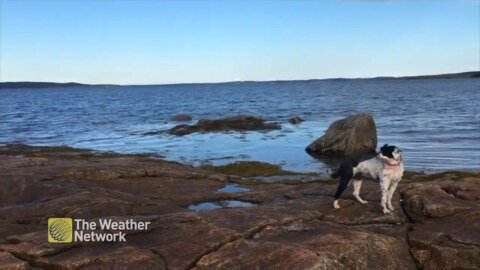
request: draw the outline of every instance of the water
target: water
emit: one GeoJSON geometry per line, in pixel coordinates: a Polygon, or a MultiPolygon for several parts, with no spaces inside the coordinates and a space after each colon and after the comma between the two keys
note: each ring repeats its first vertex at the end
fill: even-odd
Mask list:
{"type": "Polygon", "coordinates": [[[286,170],[324,172],[326,165],[303,152],[305,147],[324,132],[333,121],[358,112],[371,113],[375,117],[379,139],[379,146],[385,143],[397,145],[404,150],[406,169],[412,170],[439,171],[449,169],[480,170],[480,79],[466,79],[440,80],[342,80],[320,81],[179,85],[33,89],[0,89],[0,143],[23,143],[35,145],[68,145],[76,147],[132,153],[151,153],[162,154],[167,158],[197,165],[203,163],[224,164],[240,160],[256,160],[279,164],[286,170]],[[263,133],[258,132],[193,134],[177,138],[164,133],[145,137],[144,132],[165,130],[177,124],[168,121],[171,115],[186,113],[194,118],[193,123],[201,118],[215,118],[244,114],[259,116],[282,123],[282,130],[263,133]],[[299,125],[288,124],[288,119],[293,116],[299,116],[307,120],[299,125]]]}
{"type": "Polygon", "coordinates": [[[239,208],[252,207],[257,205],[255,204],[250,202],[237,200],[223,200],[219,201],[216,201],[204,202],[190,205],[186,208],[191,211],[207,211],[219,209],[232,208],[239,208]]]}
{"type": "Polygon", "coordinates": [[[248,188],[239,186],[235,184],[229,184],[231,185],[226,185],[222,188],[217,190],[219,191],[218,192],[232,193],[247,192],[251,190],[248,188]]]}

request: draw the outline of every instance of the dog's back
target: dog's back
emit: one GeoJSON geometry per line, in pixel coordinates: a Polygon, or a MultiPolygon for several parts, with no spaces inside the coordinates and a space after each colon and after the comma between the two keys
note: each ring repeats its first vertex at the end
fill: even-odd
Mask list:
{"type": "Polygon", "coordinates": [[[366,154],[355,156],[348,158],[343,161],[342,162],[336,172],[332,174],[331,175],[332,178],[338,178],[342,179],[347,177],[349,181],[355,174],[355,170],[359,165],[359,164],[365,161],[376,158],[377,154],[378,153],[369,153],[371,154],[366,154]]]}

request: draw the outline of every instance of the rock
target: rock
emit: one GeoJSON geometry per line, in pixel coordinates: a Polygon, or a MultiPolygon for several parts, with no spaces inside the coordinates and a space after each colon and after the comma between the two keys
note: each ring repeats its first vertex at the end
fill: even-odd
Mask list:
{"type": "Polygon", "coordinates": [[[11,254],[7,252],[0,252],[0,269],[18,270],[29,269],[28,264],[28,263],[19,259],[11,254]]]}
{"type": "Polygon", "coordinates": [[[38,266],[48,269],[76,269],[80,268],[111,269],[146,269],[167,269],[164,261],[158,255],[151,251],[130,246],[126,246],[111,250],[100,249],[92,246],[90,250],[85,249],[71,252],[67,251],[59,255],[46,258],[42,258],[37,261],[38,266]]]}
{"type": "Polygon", "coordinates": [[[217,172],[224,174],[231,175],[246,177],[265,177],[272,176],[291,175],[295,173],[283,170],[280,165],[274,165],[269,163],[254,161],[238,161],[236,162],[223,165],[204,165],[199,168],[201,168],[208,171],[217,172]]]}
{"type": "Polygon", "coordinates": [[[375,152],[377,144],[377,139],[376,126],[373,117],[367,114],[356,114],[334,122],[332,123],[323,136],[317,139],[307,146],[306,151],[309,153],[326,156],[347,156],[375,152]]]}
{"type": "Polygon", "coordinates": [[[362,197],[371,203],[365,205],[358,203],[352,195],[352,186],[342,195],[339,211],[331,206],[338,181],[326,180],[299,184],[298,175],[283,174],[287,183],[265,183],[252,180],[254,170],[243,170],[257,167],[259,176],[269,170],[275,174],[279,168],[260,163],[241,163],[212,172],[176,163],[132,155],[88,155],[78,158],[76,149],[63,149],[59,153],[45,148],[20,148],[7,146],[0,149],[0,269],[23,269],[27,268],[68,269],[128,268],[133,269],[207,269],[215,268],[282,269],[291,268],[336,269],[476,269],[480,264],[480,190],[478,186],[480,173],[451,172],[429,175],[420,173],[407,183],[401,182],[393,198],[394,212],[385,216],[379,203],[381,194],[378,183],[365,180],[362,186],[362,197]],[[149,229],[127,232],[126,243],[90,243],[50,244],[47,240],[47,219],[52,216],[61,217],[83,218],[90,221],[105,218],[121,221],[130,220],[151,222],[149,229]],[[225,200],[233,200],[255,203],[252,207],[222,209],[198,212],[189,211],[188,205],[204,202],[217,202],[225,200]],[[231,182],[241,181],[248,191],[233,193],[217,191],[231,182]],[[49,158],[46,164],[25,163],[26,156],[33,154],[38,158],[49,158]],[[242,171],[249,174],[248,178],[236,178],[224,174],[242,171]]]}
{"type": "Polygon", "coordinates": [[[295,116],[291,118],[290,117],[289,122],[292,124],[301,124],[299,123],[303,122],[305,121],[301,118],[297,116],[295,116]]]}
{"type": "Polygon", "coordinates": [[[287,183],[285,184],[292,183],[305,183],[318,181],[322,181],[323,179],[316,175],[302,174],[293,174],[289,175],[281,175],[263,176],[259,176],[251,177],[253,180],[265,183],[287,183]]]}
{"type": "MultiPolygon", "coordinates": [[[[470,201],[457,198],[454,193],[446,192],[452,190],[444,189],[443,190],[442,185],[435,183],[424,183],[412,184],[401,191],[406,213],[414,220],[423,221],[429,218],[440,218],[449,216],[475,208],[476,204],[474,200],[470,201]]],[[[454,183],[447,182],[442,184],[444,188],[452,187],[453,185],[460,189],[465,185],[465,189],[469,184],[468,182],[454,183]]],[[[480,196],[480,189],[477,188],[476,192],[476,196],[480,196]]]]}
{"type": "Polygon", "coordinates": [[[409,185],[401,191],[405,211],[414,222],[412,229],[408,233],[408,240],[411,247],[412,255],[421,269],[476,269],[480,267],[480,218],[480,204],[478,200],[480,193],[478,186],[480,176],[475,179],[469,178],[452,181],[434,181],[409,185]]]}
{"type": "Polygon", "coordinates": [[[284,225],[276,226],[268,226],[250,239],[241,239],[227,244],[215,252],[203,256],[197,264],[197,269],[233,269],[241,263],[242,268],[251,269],[416,269],[412,260],[404,259],[410,256],[405,244],[401,240],[394,237],[379,234],[366,230],[359,229],[317,221],[299,221],[284,225]]]}
{"type": "Polygon", "coordinates": [[[181,136],[197,132],[210,132],[233,131],[265,131],[270,130],[281,129],[281,126],[275,123],[268,123],[263,119],[251,116],[236,116],[230,117],[217,119],[213,120],[203,119],[199,120],[196,125],[178,125],[174,127],[169,130],[169,134],[174,135],[181,136]]]}
{"type": "Polygon", "coordinates": [[[170,121],[179,122],[187,122],[192,120],[192,117],[186,114],[177,114],[179,115],[175,115],[170,118],[170,121]]]}

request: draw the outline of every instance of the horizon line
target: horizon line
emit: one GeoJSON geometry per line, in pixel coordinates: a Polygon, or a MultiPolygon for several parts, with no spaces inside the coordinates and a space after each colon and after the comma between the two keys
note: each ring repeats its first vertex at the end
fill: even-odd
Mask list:
{"type": "Polygon", "coordinates": [[[277,82],[283,82],[306,81],[336,80],[351,80],[374,79],[390,79],[413,78],[420,77],[441,76],[456,75],[480,72],[480,68],[479,70],[474,70],[458,72],[449,73],[433,74],[411,75],[407,76],[387,76],[389,75],[370,77],[340,77],[322,78],[300,79],[282,79],[260,80],[234,80],[230,81],[208,82],[187,82],[165,83],[156,83],[134,84],[126,84],[104,83],[86,83],[71,81],[65,81],[61,82],[55,81],[0,81],[0,84],[9,83],[41,83],[64,84],[76,84],[89,86],[152,86],[175,85],[198,84],[216,84],[239,83],[254,83],[277,82]]]}

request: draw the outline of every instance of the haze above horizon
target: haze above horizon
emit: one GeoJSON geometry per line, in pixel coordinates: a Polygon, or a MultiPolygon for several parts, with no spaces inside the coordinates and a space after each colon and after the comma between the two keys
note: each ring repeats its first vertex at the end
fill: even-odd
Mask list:
{"type": "Polygon", "coordinates": [[[409,76],[460,72],[480,69],[480,1],[383,1],[255,2],[184,1],[178,2],[143,1],[22,1],[0,0],[0,81],[25,81],[78,82],[94,84],[153,84],[316,79],[346,77],[409,76]]]}

